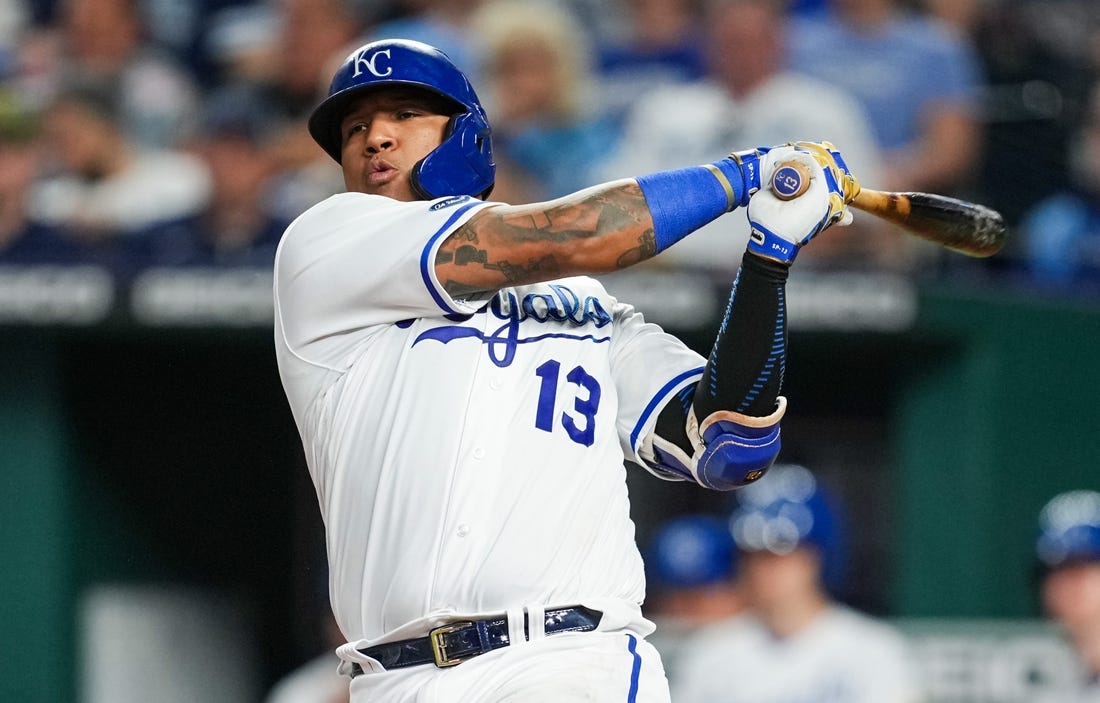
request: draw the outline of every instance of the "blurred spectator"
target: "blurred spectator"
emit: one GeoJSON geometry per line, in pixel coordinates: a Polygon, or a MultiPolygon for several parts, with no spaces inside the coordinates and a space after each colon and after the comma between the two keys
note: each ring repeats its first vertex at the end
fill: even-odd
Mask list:
{"type": "Polygon", "coordinates": [[[543,0],[568,10],[583,28],[590,41],[595,45],[620,40],[624,35],[624,27],[627,23],[628,12],[627,5],[633,0],[543,0]]]}
{"type": "Polygon", "coordinates": [[[1086,119],[1069,148],[1070,187],[1039,202],[1022,220],[1016,253],[1021,259],[1029,280],[1043,287],[1068,291],[1100,291],[1100,82],[1093,93],[1086,119]]]}
{"type": "Polygon", "coordinates": [[[838,603],[828,589],[841,580],[844,554],[839,515],[830,495],[804,466],[776,464],[764,479],[738,491],[739,502],[731,517],[730,527],[739,551],[737,567],[739,589],[747,609],[740,614],[706,627],[684,645],[679,656],[680,665],[670,686],[676,703],[785,703],[789,701],[829,701],[833,703],[907,703],[920,700],[902,636],[884,623],[838,603]]]}
{"type": "Polygon", "coordinates": [[[272,113],[280,118],[281,123],[271,141],[271,151],[280,175],[276,197],[280,216],[293,218],[318,201],[343,190],[341,169],[312,141],[305,126],[308,116],[327,90],[333,66],[341,62],[359,44],[357,39],[364,30],[364,21],[351,0],[276,0],[280,14],[279,25],[281,29],[275,51],[277,58],[273,82],[268,84],[266,93],[272,113]]]}
{"type": "Polygon", "coordinates": [[[742,609],[742,601],[734,581],[736,551],[727,521],[714,515],[692,514],[672,518],[659,526],[645,553],[647,597],[643,613],[657,624],[657,631],[648,638],[660,652],[667,672],[675,672],[681,643],[701,626],[733,616],[742,609]]]}
{"type": "Polygon", "coordinates": [[[706,70],[702,48],[702,35],[700,11],[701,0],[625,0],[620,12],[622,32],[597,42],[597,67],[601,82],[599,99],[608,114],[621,118],[637,98],[663,84],[693,81],[704,77],[706,70]]]}
{"type": "Polygon", "coordinates": [[[1100,6],[1093,0],[1015,0],[1016,10],[1028,24],[1032,25],[1041,42],[1090,73],[1100,72],[1100,6]]]}
{"type": "Polygon", "coordinates": [[[0,78],[4,78],[15,72],[19,58],[19,45],[29,20],[29,13],[22,3],[17,0],[10,0],[0,4],[0,78]]]}
{"type": "MultiPolygon", "coordinates": [[[[880,183],[880,158],[870,128],[857,102],[840,89],[783,68],[789,32],[782,0],[708,0],[705,19],[708,78],[697,83],[663,86],[640,98],[628,117],[618,153],[610,158],[602,180],[710,161],[739,144],[767,146],[798,140],[830,140],[839,148],[855,174],[866,184],[880,183]]],[[[911,265],[912,244],[900,235],[884,236],[879,223],[857,214],[854,226],[832,230],[802,256],[811,265],[860,265],[864,263],[902,268],[911,265]]],[[[748,238],[749,226],[742,210],[710,224],[654,259],[654,264],[702,267],[729,273],[736,271],[748,238]]]]}
{"type": "Polygon", "coordinates": [[[376,24],[368,35],[367,40],[390,38],[400,38],[420,41],[439,48],[466,74],[474,85],[481,85],[482,81],[479,74],[479,45],[475,47],[474,36],[480,46],[481,37],[471,33],[468,26],[483,0],[396,0],[402,15],[376,24]]]}
{"type": "Polygon", "coordinates": [[[215,80],[211,90],[230,85],[270,86],[277,83],[279,76],[279,44],[281,28],[281,15],[274,2],[260,1],[247,4],[231,6],[213,13],[208,19],[203,44],[203,57],[213,70],[215,80]]]}
{"type": "Polygon", "coordinates": [[[831,0],[829,14],[795,20],[792,29],[799,41],[789,43],[789,65],[847,90],[863,104],[879,146],[883,149],[887,167],[881,181],[865,180],[865,184],[884,190],[910,190],[951,193],[965,186],[978,161],[982,134],[977,98],[983,80],[979,60],[968,38],[939,21],[902,8],[898,0],[831,0]]]}
{"type": "MultiPolygon", "coordinates": [[[[530,200],[544,200],[565,195],[599,182],[597,167],[613,150],[617,133],[612,125],[591,110],[595,80],[585,35],[567,12],[551,5],[513,0],[485,4],[472,20],[471,28],[479,38],[484,52],[484,89],[481,96],[494,123],[494,152],[506,166],[502,166],[504,181],[517,177],[509,169],[518,170],[530,200]]],[[[509,197],[495,192],[493,197],[509,197]]]]}
{"type": "Polygon", "coordinates": [[[959,33],[970,39],[975,34],[987,8],[995,0],[922,0],[920,7],[930,16],[942,21],[959,33]]]}
{"type": "Polygon", "coordinates": [[[808,16],[825,12],[827,8],[828,0],[791,0],[788,9],[793,14],[808,16]]]}
{"type": "Polygon", "coordinates": [[[29,199],[31,187],[38,176],[41,164],[40,148],[37,139],[37,117],[21,106],[13,94],[0,92],[0,264],[75,263],[78,259],[80,250],[54,227],[29,220],[29,199]]]}
{"type": "Polygon", "coordinates": [[[227,90],[213,96],[207,105],[200,136],[189,145],[190,151],[199,157],[209,169],[212,185],[210,200],[198,215],[151,233],[137,246],[145,251],[149,265],[244,267],[269,269],[273,265],[275,251],[282,234],[290,220],[274,213],[270,200],[274,163],[268,148],[274,122],[257,96],[243,89],[227,90]]]}
{"type": "Polygon", "coordinates": [[[1075,490],[1059,494],[1044,506],[1039,517],[1039,535],[1036,546],[1036,552],[1041,568],[1041,598],[1046,614],[1060,627],[1078,655],[1081,667],[1080,685],[1076,690],[1063,692],[1057,696],[1057,703],[1083,703],[1100,700],[1100,493],[1092,490],[1075,490]]]}
{"type": "Polygon", "coordinates": [[[37,60],[49,63],[44,68],[48,74],[45,99],[50,99],[67,85],[85,83],[115,92],[116,118],[121,129],[135,143],[148,147],[171,147],[193,130],[198,111],[199,89],[193,78],[170,55],[147,41],[141,3],[137,0],[60,0],[57,11],[58,31],[50,56],[39,56],[37,60]]]}
{"type": "Polygon", "coordinates": [[[145,36],[147,41],[153,42],[171,53],[177,59],[186,65],[188,71],[194,73],[199,67],[192,64],[189,53],[194,47],[201,28],[201,23],[205,14],[211,12],[227,0],[141,0],[143,14],[145,18],[145,36]]]}
{"type": "MultiPolygon", "coordinates": [[[[1013,2],[983,1],[968,28],[985,66],[986,84],[983,112],[987,147],[974,183],[982,201],[999,210],[1013,227],[1040,201],[1070,187],[1070,169],[1067,158],[1074,135],[1086,113],[1098,66],[1089,59],[1090,46],[1100,46],[1097,20],[1100,16],[1100,4],[1090,0],[1092,21],[1084,4],[1073,0],[1017,0],[1013,2]],[[1016,168],[1021,154],[1025,153],[1030,167],[1023,170],[1016,168]]],[[[937,6],[950,6],[943,0],[927,0],[937,6]]],[[[985,262],[993,266],[999,263],[996,258],[985,262]]]]}
{"type": "Polygon", "coordinates": [[[280,13],[280,35],[276,54],[277,60],[274,88],[278,91],[288,118],[307,118],[325,88],[331,75],[329,68],[333,61],[342,60],[351,51],[364,28],[364,20],[349,0],[276,0],[280,13]]]}
{"type": "Polygon", "coordinates": [[[54,171],[43,177],[35,187],[32,197],[32,216],[37,222],[62,228],[79,242],[109,257],[126,246],[125,240],[149,234],[150,229],[166,222],[196,215],[209,201],[211,184],[208,169],[195,157],[176,150],[152,149],[133,142],[120,128],[111,95],[82,85],[64,90],[45,113],[43,143],[54,171]]]}

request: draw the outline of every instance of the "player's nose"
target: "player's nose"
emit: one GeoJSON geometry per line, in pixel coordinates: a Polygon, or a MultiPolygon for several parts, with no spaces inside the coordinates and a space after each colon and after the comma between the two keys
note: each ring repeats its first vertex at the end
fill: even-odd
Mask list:
{"type": "Polygon", "coordinates": [[[374,119],[371,123],[366,141],[366,146],[369,153],[377,153],[381,151],[392,149],[396,143],[395,132],[391,127],[392,125],[385,120],[378,119],[374,119]]]}

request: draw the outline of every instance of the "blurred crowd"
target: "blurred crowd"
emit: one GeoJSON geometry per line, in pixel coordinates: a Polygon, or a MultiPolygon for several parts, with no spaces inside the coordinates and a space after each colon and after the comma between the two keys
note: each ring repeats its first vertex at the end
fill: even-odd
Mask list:
{"type": "MultiPolygon", "coordinates": [[[[884,268],[918,274],[964,269],[1028,286],[1087,292],[1100,278],[1100,6],[1092,0],[377,0],[8,0],[0,6],[0,263],[98,263],[124,278],[150,266],[269,266],[283,227],[309,205],[342,189],[340,172],[306,134],[305,120],[339,61],[364,40],[394,35],[422,40],[444,49],[473,79],[492,121],[499,174],[494,199],[510,202],[550,199],[604,180],[712,161],[731,150],[798,139],[829,139],[841,147],[864,184],[875,189],[936,192],[982,202],[1004,213],[1012,235],[1004,255],[988,260],[962,260],[890,229],[868,216],[807,254],[805,267],[884,268]]],[[[654,265],[734,270],[747,233],[742,218],[724,218],[658,258],[654,265]]]]}

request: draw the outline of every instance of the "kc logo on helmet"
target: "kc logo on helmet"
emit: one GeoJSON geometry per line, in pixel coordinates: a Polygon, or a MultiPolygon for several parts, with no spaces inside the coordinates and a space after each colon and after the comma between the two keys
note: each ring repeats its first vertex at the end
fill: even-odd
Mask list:
{"type": "Polygon", "coordinates": [[[357,55],[354,62],[355,69],[352,77],[358,77],[362,72],[361,68],[364,67],[372,74],[377,77],[384,77],[390,75],[393,71],[392,66],[386,65],[385,68],[378,66],[378,58],[385,55],[386,59],[391,59],[391,54],[390,49],[383,49],[375,52],[368,57],[362,52],[357,55]]]}

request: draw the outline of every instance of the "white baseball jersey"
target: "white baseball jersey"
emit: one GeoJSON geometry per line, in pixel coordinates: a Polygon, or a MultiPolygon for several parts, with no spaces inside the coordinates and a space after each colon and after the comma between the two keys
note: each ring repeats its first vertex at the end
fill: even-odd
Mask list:
{"type": "Polygon", "coordinates": [[[684,703],[912,703],[920,699],[902,635],[887,625],[843,606],[832,606],[804,630],[787,638],[776,638],[754,614],[744,613],[706,627],[677,652],[678,667],[669,673],[673,701],[684,703]]]}
{"type": "Polygon", "coordinates": [[[275,337],[280,375],[299,430],[325,524],[334,614],[349,642],[338,654],[372,672],[380,668],[355,648],[417,636],[446,619],[579,603],[605,612],[600,630],[628,629],[645,636],[653,627],[641,614],[644,578],[626,493],[624,457],[636,460],[638,444],[655,423],[657,411],[674,392],[701,377],[703,359],[585,276],[502,290],[488,301],[455,300],[440,286],[433,264],[440,243],[475,212],[491,205],[465,196],[411,203],[349,192],[320,202],[293,222],[283,237],[275,262],[275,337]]]}

